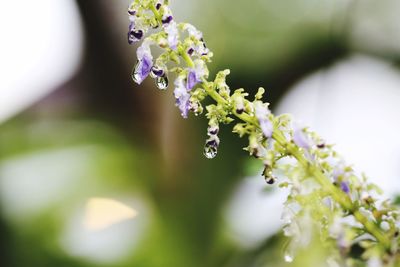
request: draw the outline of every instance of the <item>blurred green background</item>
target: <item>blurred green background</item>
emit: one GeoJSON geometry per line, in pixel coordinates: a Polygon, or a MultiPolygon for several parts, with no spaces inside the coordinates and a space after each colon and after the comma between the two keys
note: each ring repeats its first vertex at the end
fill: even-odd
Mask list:
{"type": "MultiPolygon", "coordinates": [[[[8,1],[0,4],[1,22],[7,29],[1,49],[1,65],[0,152],[0,265],[17,267],[34,266],[67,266],[214,267],[287,266],[291,265],[322,266],[326,255],[317,244],[292,264],[283,262],[283,251],[286,241],[279,229],[280,204],[284,197],[265,185],[260,176],[261,169],[241,148],[247,143],[230,133],[231,127],[223,127],[220,136],[222,141],[217,159],[207,160],[202,155],[207,123],[206,119],[193,117],[183,121],[174,105],[171,85],[167,92],[159,92],[150,80],[138,87],[130,80],[130,71],[135,62],[135,48],[128,45],[126,39],[128,24],[126,11],[129,1],[85,0],[46,1],[8,1]],[[87,201],[94,198],[112,199],[138,213],[133,218],[117,220],[125,215],[121,205],[99,213],[95,219],[102,221],[114,216],[117,221],[99,229],[85,228],[84,222],[92,211],[87,201]]],[[[398,75],[400,56],[400,3],[396,0],[371,1],[327,0],[172,0],[172,8],[178,21],[188,21],[202,29],[207,45],[215,54],[211,73],[224,68],[231,68],[230,84],[232,88],[244,87],[253,94],[260,85],[267,88],[268,99],[274,110],[284,95],[300,81],[312,73],[329,68],[337,62],[353,55],[362,55],[390,64],[398,75]]],[[[301,99],[303,106],[309,105],[307,99],[301,99]]]]}

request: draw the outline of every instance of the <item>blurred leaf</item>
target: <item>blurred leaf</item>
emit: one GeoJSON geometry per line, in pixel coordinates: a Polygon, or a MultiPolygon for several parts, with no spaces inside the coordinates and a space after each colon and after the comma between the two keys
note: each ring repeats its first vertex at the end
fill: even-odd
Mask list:
{"type": "Polygon", "coordinates": [[[261,176],[263,171],[264,167],[261,161],[257,160],[255,160],[252,158],[248,159],[245,159],[244,164],[244,176],[261,176]]]}

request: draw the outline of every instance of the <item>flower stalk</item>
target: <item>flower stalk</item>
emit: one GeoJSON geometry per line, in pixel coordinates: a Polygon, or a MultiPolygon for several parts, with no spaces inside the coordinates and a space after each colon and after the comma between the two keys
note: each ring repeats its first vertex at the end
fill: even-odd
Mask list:
{"type": "Polygon", "coordinates": [[[319,237],[325,246],[333,251],[330,261],[345,262],[346,266],[356,266],[379,258],[383,266],[394,266],[400,263],[399,239],[400,211],[388,201],[380,201],[375,198],[379,189],[364,178],[360,179],[349,165],[345,164],[335,151],[316,134],[303,127],[296,126],[287,115],[274,116],[262,100],[265,90],[260,87],[252,102],[248,98],[248,94],[242,89],[237,89],[232,93],[225,80],[230,70],[219,71],[214,81],[209,81],[207,63],[211,62],[212,52],[207,48],[202,34],[192,24],[175,22],[167,0],[135,0],[128,9],[130,20],[128,39],[130,44],[144,40],[137,52],[138,61],[132,74],[133,80],[139,84],[149,76],[155,78],[157,87],[163,90],[168,86],[168,75],[172,73],[176,75],[174,94],[177,106],[180,110],[183,117],[187,118],[190,112],[199,115],[204,111],[202,102],[208,95],[216,102],[205,107],[209,124],[204,154],[208,158],[215,158],[221,141],[218,136],[219,124],[236,123],[232,131],[241,137],[248,136],[249,144],[245,149],[250,155],[263,162],[265,168],[263,174],[268,184],[280,182],[279,186],[288,188],[290,193],[284,205],[284,234],[291,238],[287,259],[293,259],[296,249],[308,245],[306,240],[311,240],[310,223],[318,230],[319,237]],[[361,258],[351,258],[351,247],[356,245],[365,250],[361,258]],[[151,46],[157,46],[165,50],[157,59],[153,60],[151,46]],[[151,29],[161,29],[156,32],[143,39],[144,35],[151,29]],[[234,116],[241,121],[235,122],[234,116]]]}
{"type": "MultiPolygon", "coordinates": [[[[315,178],[318,183],[327,191],[331,193],[329,194],[334,198],[336,202],[340,203],[343,208],[353,214],[360,223],[364,225],[368,232],[376,238],[382,245],[386,249],[390,249],[390,241],[381,231],[378,225],[369,221],[363,214],[359,212],[357,208],[351,201],[348,196],[330,183],[329,180],[321,171],[310,164],[299,151],[297,147],[287,142],[282,133],[276,130],[271,137],[282,147],[286,149],[289,155],[292,155],[305,168],[309,170],[310,176],[315,178]]],[[[202,84],[208,95],[219,104],[226,105],[226,101],[214,90],[208,87],[206,80],[202,84]]],[[[247,114],[238,114],[233,110],[232,112],[236,117],[245,122],[255,125],[259,127],[257,122],[254,118],[247,114]]]]}

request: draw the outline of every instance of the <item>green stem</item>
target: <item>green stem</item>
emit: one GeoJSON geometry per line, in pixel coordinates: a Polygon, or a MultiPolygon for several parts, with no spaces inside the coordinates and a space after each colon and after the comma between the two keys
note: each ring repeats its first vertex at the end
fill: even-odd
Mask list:
{"type": "Polygon", "coordinates": [[[194,62],[193,61],[190,56],[186,53],[182,47],[183,46],[179,46],[178,51],[180,56],[184,59],[186,63],[190,68],[194,68],[195,66],[194,62]]]}
{"type": "Polygon", "coordinates": [[[158,11],[154,5],[155,4],[150,4],[150,8],[154,15],[157,21],[157,22],[161,23],[161,20],[160,15],[158,11]]]}

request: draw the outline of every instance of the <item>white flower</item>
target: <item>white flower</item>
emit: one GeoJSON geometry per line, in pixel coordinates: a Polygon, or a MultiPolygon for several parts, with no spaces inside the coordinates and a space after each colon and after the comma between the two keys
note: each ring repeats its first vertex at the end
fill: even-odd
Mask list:
{"type": "Polygon", "coordinates": [[[273,125],[269,118],[270,113],[271,113],[267,106],[258,100],[255,104],[255,114],[259,122],[260,126],[260,127],[265,137],[269,138],[272,136],[273,130],[273,125]]]}
{"type": "Polygon", "coordinates": [[[187,30],[190,36],[194,37],[195,39],[200,40],[204,37],[203,36],[202,32],[196,29],[193,25],[186,23],[184,26],[184,30],[187,30]]]}
{"type": "Polygon", "coordinates": [[[168,45],[172,50],[176,50],[179,40],[179,33],[177,25],[175,21],[173,21],[168,24],[164,26],[165,32],[167,33],[168,37],[167,36],[168,45]]]}
{"type": "Polygon", "coordinates": [[[183,76],[178,76],[176,80],[175,81],[175,87],[174,94],[176,101],[176,106],[180,109],[182,117],[187,118],[190,107],[190,95],[186,88],[185,83],[184,84],[185,77],[183,76]]]}
{"type": "Polygon", "coordinates": [[[302,148],[307,150],[310,149],[311,145],[311,142],[307,135],[305,134],[304,129],[297,126],[294,126],[293,136],[293,140],[296,145],[302,148]]]}
{"type": "Polygon", "coordinates": [[[382,262],[381,261],[378,257],[372,257],[372,258],[368,260],[367,267],[379,267],[383,266],[382,262]]]}

